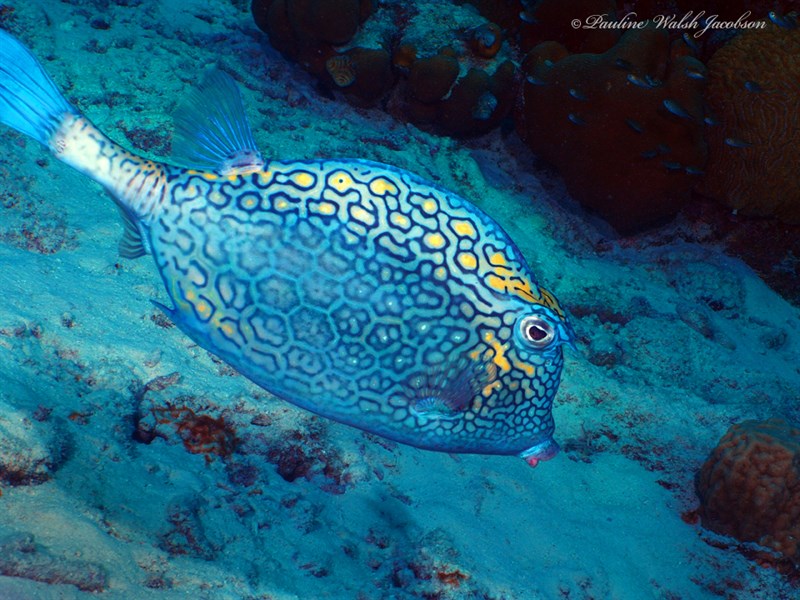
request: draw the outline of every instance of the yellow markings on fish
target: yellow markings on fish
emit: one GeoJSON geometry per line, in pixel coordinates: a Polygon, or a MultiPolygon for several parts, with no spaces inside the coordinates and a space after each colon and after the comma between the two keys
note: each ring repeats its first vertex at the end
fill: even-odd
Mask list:
{"type": "Polygon", "coordinates": [[[493,332],[487,331],[484,335],[484,342],[490,346],[494,351],[494,355],[491,361],[504,373],[511,370],[511,364],[505,354],[509,347],[508,343],[504,344],[500,343],[495,337],[493,332]]]}
{"type": "Polygon", "coordinates": [[[540,297],[531,287],[530,282],[526,280],[522,281],[516,281],[509,287],[509,291],[524,300],[533,302],[537,301],[540,297]]]}
{"type": "Polygon", "coordinates": [[[547,290],[543,288],[539,288],[540,293],[543,304],[555,312],[563,319],[565,318],[565,314],[563,310],[558,302],[552,294],[547,290]]]}
{"type": "Polygon", "coordinates": [[[494,391],[501,388],[502,386],[499,380],[485,385],[482,391],[482,395],[486,398],[490,397],[494,391]]]}
{"type": "Polygon", "coordinates": [[[336,205],[330,202],[322,201],[318,202],[309,202],[308,207],[310,212],[319,214],[324,215],[334,215],[337,209],[336,205]]]}
{"type": "Polygon", "coordinates": [[[292,181],[298,186],[304,188],[308,188],[313,186],[315,180],[313,175],[307,172],[302,171],[297,173],[296,173],[291,176],[292,181]]]}
{"type": "Polygon", "coordinates": [[[369,187],[370,190],[373,194],[381,196],[389,194],[390,195],[398,195],[398,188],[390,181],[384,178],[378,178],[370,182],[369,187]]]}
{"type": "Polygon", "coordinates": [[[423,202],[422,207],[425,212],[429,214],[433,214],[437,210],[438,206],[436,202],[432,199],[428,199],[423,202]]]}
{"type": "Polygon", "coordinates": [[[400,213],[396,212],[392,212],[389,217],[391,223],[402,229],[406,230],[410,228],[411,224],[410,219],[406,216],[400,213]]]}
{"type": "Polygon", "coordinates": [[[197,170],[193,169],[189,169],[185,172],[189,175],[198,176],[202,177],[208,181],[216,181],[219,177],[218,175],[212,172],[202,171],[197,170]]]}
{"type": "MultiPolygon", "coordinates": [[[[497,291],[514,295],[528,302],[536,302],[539,298],[532,288],[530,282],[526,280],[516,280],[510,281],[505,277],[500,276],[494,273],[491,273],[484,278],[487,285],[497,291]]],[[[508,273],[514,273],[509,269],[501,268],[502,271],[508,271],[508,273]]]]}
{"type": "Polygon", "coordinates": [[[514,367],[525,372],[529,377],[533,377],[535,374],[535,367],[528,363],[523,362],[516,358],[512,357],[511,361],[514,367]]]}
{"type": "Polygon", "coordinates": [[[331,174],[328,179],[328,185],[338,192],[343,193],[354,187],[355,183],[349,173],[342,171],[338,171],[331,174]]]}
{"type": "Polygon", "coordinates": [[[489,274],[486,278],[486,283],[492,288],[500,292],[507,292],[507,285],[505,279],[493,274],[489,274]]]}
{"type": "Polygon", "coordinates": [[[247,196],[242,202],[242,205],[246,208],[254,208],[257,204],[257,200],[251,196],[247,196]]]}
{"type": "Polygon", "coordinates": [[[477,259],[475,255],[471,253],[467,252],[463,252],[458,255],[457,259],[460,265],[464,268],[468,270],[474,270],[477,266],[477,259]]]}
{"type": "Polygon", "coordinates": [[[185,294],[185,298],[190,301],[192,301],[196,299],[196,293],[192,290],[187,290],[185,294]]]}
{"type": "Polygon", "coordinates": [[[211,308],[208,303],[204,301],[199,301],[195,306],[196,311],[197,309],[198,314],[204,317],[208,317],[211,312],[211,308]]]}
{"type": "Polygon", "coordinates": [[[233,336],[234,330],[233,326],[228,323],[224,323],[220,328],[222,332],[229,336],[233,336]]]}
{"type": "Polygon", "coordinates": [[[453,220],[452,223],[452,227],[456,234],[460,236],[473,237],[477,234],[472,224],[468,221],[458,220],[453,220]]]}
{"type": "Polygon", "coordinates": [[[513,274],[514,272],[513,268],[509,265],[507,257],[501,252],[496,252],[489,256],[489,262],[492,267],[494,267],[494,271],[498,276],[505,277],[513,274]]]}
{"type": "Polygon", "coordinates": [[[357,205],[353,205],[350,209],[350,214],[352,218],[368,226],[372,226],[375,222],[375,218],[372,214],[361,207],[357,205]]]}
{"type": "Polygon", "coordinates": [[[423,241],[428,248],[435,250],[443,248],[445,244],[445,238],[438,231],[433,233],[429,233],[424,236],[423,241]]]}
{"type": "Polygon", "coordinates": [[[442,281],[446,280],[448,273],[445,267],[440,266],[433,270],[434,277],[438,280],[442,281]]]}

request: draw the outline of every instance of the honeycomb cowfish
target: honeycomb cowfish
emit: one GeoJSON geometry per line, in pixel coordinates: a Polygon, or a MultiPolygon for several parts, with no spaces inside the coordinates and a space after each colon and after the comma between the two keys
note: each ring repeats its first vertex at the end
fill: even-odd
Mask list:
{"type": "Polygon", "coordinates": [[[11,35],[0,31],[0,121],[46,146],[55,157],[90,177],[109,192],[123,215],[124,233],[119,252],[128,259],[151,253],[170,300],[157,305],[192,340],[274,395],[314,413],[405,444],[438,452],[519,455],[533,466],[557,453],[551,407],[561,378],[564,346],[575,338],[568,318],[553,295],[538,285],[518,248],[494,220],[463,198],[400,168],[363,160],[265,160],[256,149],[239,90],[231,77],[216,70],[176,110],[172,165],[143,158],[115,144],[65,99],[32,54],[11,35]]]}

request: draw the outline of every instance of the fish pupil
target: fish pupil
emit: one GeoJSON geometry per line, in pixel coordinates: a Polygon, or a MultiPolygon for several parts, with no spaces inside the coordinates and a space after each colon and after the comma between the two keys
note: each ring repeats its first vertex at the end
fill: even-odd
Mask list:
{"type": "Polygon", "coordinates": [[[544,340],[549,334],[545,329],[540,326],[536,325],[530,325],[527,332],[527,335],[530,340],[537,342],[544,340]]]}

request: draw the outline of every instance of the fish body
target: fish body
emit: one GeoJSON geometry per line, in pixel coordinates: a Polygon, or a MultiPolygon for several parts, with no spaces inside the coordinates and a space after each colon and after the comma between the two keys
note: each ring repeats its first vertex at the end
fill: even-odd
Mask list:
{"type": "MultiPolygon", "coordinates": [[[[407,171],[363,160],[264,161],[255,149],[233,81],[217,74],[176,118],[178,159],[204,167],[195,169],[146,160],[118,146],[63,100],[37,63],[39,82],[19,91],[21,75],[0,67],[0,120],[38,139],[63,161],[92,177],[112,193],[127,223],[121,251],[130,258],[152,253],[170,302],[159,305],[185,334],[269,392],[315,413],[414,446],[438,451],[520,455],[533,465],[554,455],[552,405],[563,367],[562,347],[574,338],[566,315],[553,296],[536,282],[522,254],[498,224],[466,200],[407,171]],[[200,105],[211,114],[193,117],[200,105]]],[[[2,34],[0,45],[28,60],[36,60],[14,39],[2,34]]]]}

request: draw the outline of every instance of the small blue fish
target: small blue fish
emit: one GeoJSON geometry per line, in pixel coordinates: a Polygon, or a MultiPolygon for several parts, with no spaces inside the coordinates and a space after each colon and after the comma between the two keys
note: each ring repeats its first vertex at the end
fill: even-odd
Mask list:
{"type": "Polygon", "coordinates": [[[586,125],[586,121],[584,119],[577,115],[573,113],[569,113],[568,117],[569,121],[576,125],[582,126],[586,125]]]}
{"type": "Polygon", "coordinates": [[[634,131],[638,133],[642,133],[643,129],[642,125],[638,122],[632,119],[627,118],[629,119],[625,119],[625,123],[634,131]]]}
{"type": "Polygon", "coordinates": [[[789,15],[780,15],[775,11],[770,11],[768,14],[770,20],[776,25],[783,28],[788,29],[793,29],[797,27],[797,23],[796,19],[789,15]]]}
{"type": "Polygon", "coordinates": [[[693,119],[692,115],[687,112],[677,101],[668,98],[663,100],[662,104],[669,112],[676,116],[690,120],[693,119]]]}
{"type": "Polygon", "coordinates": [[[688,32],[684,32],[682,35],[682,38],[685,44],[696,54],[700,54],[700,48],[696,42],[688,32]]]}
{"type": "Polygon", "coordinates": [[[569,91],[570,96],[580,101],[587,101],[587,97],[583,93],[578,90],[572,87],[569,91]]]}
{"type": "Polygon", "coordinates": [[[690,175],[701,176],[702,176],[706,173],[703,170],[697,167],[688,166],[686,167],[685,168],[685,172],[690,175]]]}
{"type": "Polygon", "coordinates": [[[749,92],[759,93],[764,91],[762,86],[758,82],[752,81],[746,81],[744,86],[749,92]]]}
{"type": "Polygon", "coordinates": [[[65,100],[35,58],[11,35],[0,31],[0,121],[42,143],[59,159],[103,185],[120,208],[126,227],[120,251],[128,259],[151,253],[170,300],[159,308],[191,339],[273,394],[317,414],[407,444],[435,451],[519,455],[533,466],[557,453],[551,410],[563,367],[563,347],[575,339],[569,320],[553,295],[538,285],[518,248],[494,220],[463,198],[400,168],[362,160],[265,160],[255,148],[238,89],[231,77],[218,72],[207,78],[175,116],[174,159],[185,167],[147,160],[115,144],[65,100]]]}
{"type": "Polygon", "coordinates": [[[529,84],[533,85],[540,86],[548,85],[546,81],[540,78],[536,77],[532,75],[528,75],[527,77],[526,75],[526,80],[529,84]]]}
{"type": "Polygon", "coordinates": [[[639,87],[649,89],[655,87],[647,80],[639,77],[632,73],[627,74],[627,80],[631,83],[639,87]]]}
{"type": "Polygon", "coordinates": [[[662,85],[663,83],[660,79],[653,77],[648,74],[645,77],[646,82],[652,87],[658,87],[662,85]]]}
{"type": "Polygon", "coordinates": [[[708,115],[703,118],[704,123],[708,126],[716,126],[720,123],[719,122],[716,118],[710,115],[708,115]]]}
{"type": "Polygon", "coordinates": [[[724,143],[731,147],[738,148],[747,148],[752,146],[752,143],[746,141],[738,138],[729,137],[724,139],[724,143]]]}
{"type": "Polygon", "coordinates": [[[622,70],[630,71],[633,66],[630,62],[626,60],[618,57],[615,61],[615,66],[622,70]]]}
{"type": "Polygon", "coordinates": [[[705,73],[696,68],[691,67],[687,67],[684,71],[687,76],[692,79],[701,80],[705,80],[706,78],[705,73]]]}
{"type": "Polygon", "coordinates": [[[673,161],[662,161],[662,165],[668,170],[673,171],[682,170],[682,166],[679,162],[673,161]]]}
{"type": "Polygon", "coordinates": [[[641,157],[646,159],[650,159],[654,158],[659,155],[659,153],[657,149],[653,149],[651,150],[645,151],[641,153],[641,157]]]}

